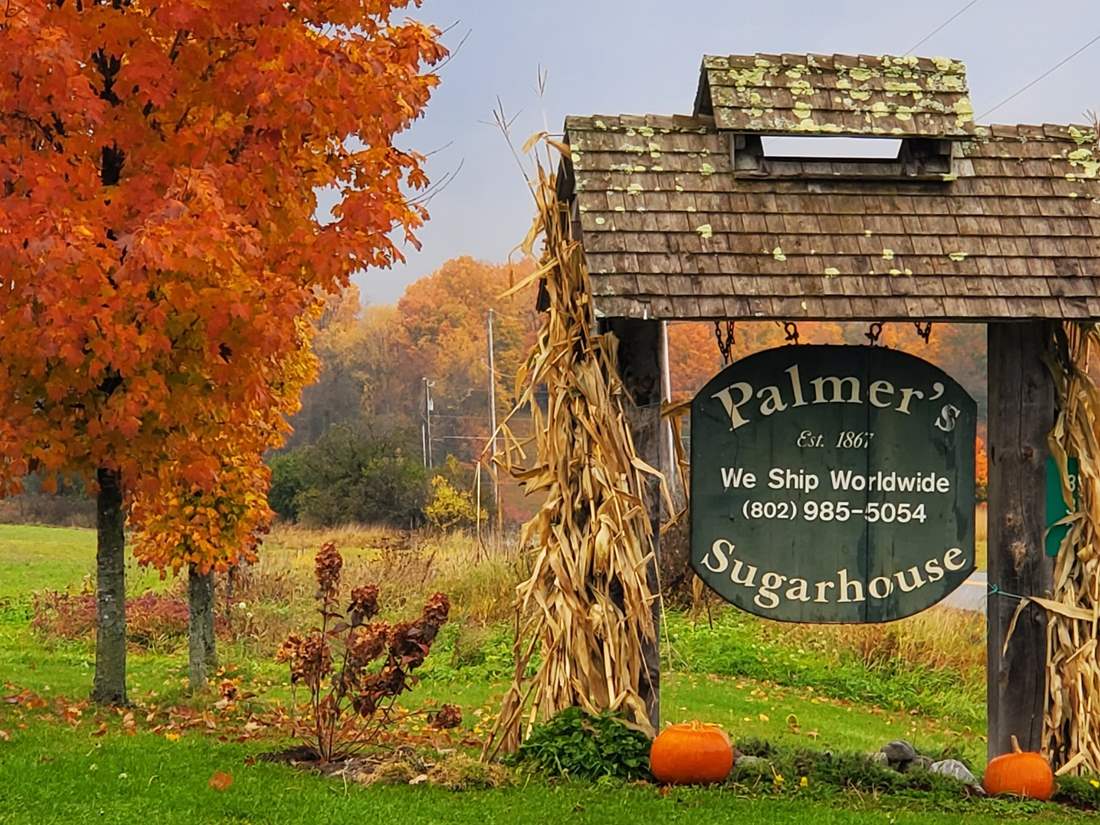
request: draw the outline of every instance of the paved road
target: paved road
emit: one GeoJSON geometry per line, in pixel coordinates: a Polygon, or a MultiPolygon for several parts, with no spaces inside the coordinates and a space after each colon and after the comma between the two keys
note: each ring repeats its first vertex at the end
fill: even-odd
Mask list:
{"type": "Polygon", "coordinates": [[[987,574],[983,571],[975,571],[967,580],[944,600],[941,604],[955,608],[982,612],[986,611],[988,585],[987,574]]]}

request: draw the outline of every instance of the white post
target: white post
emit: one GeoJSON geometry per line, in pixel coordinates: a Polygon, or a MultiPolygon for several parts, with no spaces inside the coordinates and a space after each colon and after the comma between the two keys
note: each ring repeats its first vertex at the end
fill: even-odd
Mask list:
{"type": "Polygon", "coordinates": [[[430,416],[433,408],[430,390],[432,384],[427,377],[423,377],[424,393],[424,450],[425,466],[430,470],[433,466],[430,416]]]}
{"type": "MultiPolygon", "coordinates": [[[[681,505],[683,492],[680,488],[673,428],[671,420],[662,420],[664,435],[662,446],[662,466],[659,468],[665,476],[671,498],[678,509],[681,505]]],[[[661,396],[663,403],[670,403],[672,398],[669,349],[668,322],[663,320],[660,326],[660,366],[661,396]]]]}
{"type": "Polygon", "coordinates": [[[490,459],[490,465],[493,487],[493,500],[499,516],[500,510],[499,477],[497,465],[493,459],[497,451],[497,425],[496,402],[495,371],[494,336],[493,330],[494,310],[490,308],[487,317],[488,367],[488,389],[492,455],[490,459]]]}

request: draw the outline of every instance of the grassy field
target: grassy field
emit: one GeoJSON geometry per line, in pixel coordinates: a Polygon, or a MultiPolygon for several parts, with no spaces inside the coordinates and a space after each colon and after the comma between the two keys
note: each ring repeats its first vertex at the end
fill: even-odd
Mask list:
{"type": "MultiPolygon", "coordinates": [[[[361,788],[255,760],[281,743],[265,735],[242,742],[215,726],[203,733],[189,729],[175,741],[141,726],[126,730],[117,717],[88,711],[78,724],[64,724],[9,702],[0,707],[0,823],[82,821],[131,822],[144,815],[165,822],[313,822],[328,816],[368,822],[543,822],[559,817],[583,822],[614,823],[637,818],[674,822],[724,820],[784,823],[814,817],[818,822],[987,823],[1015,818],[1066,823],[1081,818],[1061,808],[1001,802],[847,794],[811,787],[769,798],[723,790],[685,790],[662,794],[651,786],[527,782],[521,788],[459,793],[419,786],[361,788]],[[234,784],[223,792],[206,784],[217,769],[233,774],[234,784]]],[[[979,766],[984,752],[981,683],[967,634],[975,634],[974,619],[950,615],[868,631],[864,639],[769,624],[728,610],[669,614],[661,713],[669,721],[697,718],[722,724],[737,740],[756,737],[791,746],[868,751],[901,736],[930,751],[952,748],[979,766]]],[[[515,578],[512,559],[481,553],[471,565],[468,544],[444,538],[414,550],[395,548],[387,534],[356,531],[328,535],[287,530],[273,535],[258,567],[262,573],[233,598],[250,633],[220,648],[228,675],[242,678],[258,708],[288,701],[285,673],[270,657],[275,637],[306,618],[312,550],[329,537],[345,546],[348,573],[379,578],[397,613],[416,603],[421,590],[439,587],[451,592],[457,610],[431,657],[410,705],[456,702],[480,732],[497,707],[509,666],[507,595],[515,578]]],[[[94,567],[94,532],[81,530],[0,526],[0,681],[6,696],[28,688],[51,702],[86,697],[95,657],[87,640],[46,640],[30,629],[32,590],[78,588],[94,567]]],[[[175,704],[201,710],[204,702],[186,696],[184,651],[131,652],[130,689],[138,720],[147,709],[175,704]]],[[[174,586],[135,568],[130,591],[174,586]]]]}
{"type": "Polygon", "coordinates": [[[4,783],[0,783],[0,823],[64,823],[75,822],[132,823],[154,816],[158,825],[209,823],[314,823],[320,821],[376,823],[517,823],[732,822],[784,824],[812,821],[821,825],[876,822],[900,825],[947,825],[960,822],[985,825],[1011,820],[1047,823],[1086,821],[1083,816],[1059,814],[1049,808],[989,802],[964,814],[957,810],[933,810],[917,799],[836,797],[807,790],[801,798],[742,798],[736,794],[704,789],[674,790],[666,795],[651,786],[533,783],[509,789],[455,793],[426,786],[357,788],[263,763],[244,765],[250,749],[195,736],[172,744],[157,736],[108,737],[91,744],[86,737],[62,732],[48,748],[27,736],[6,746],[3,752],[4,783]],[[212,790],[206,781],[214,769],[232,772],[235,781],[227,791],[212,790]]]}

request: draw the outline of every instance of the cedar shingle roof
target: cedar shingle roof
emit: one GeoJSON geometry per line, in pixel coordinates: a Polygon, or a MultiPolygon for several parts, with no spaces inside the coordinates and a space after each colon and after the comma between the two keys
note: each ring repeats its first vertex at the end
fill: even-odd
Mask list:
{"type": "Polygon", "coordinates": [[[964,137],[974,133],[973,112],[969,97],[964,63],[947,58],[940,58],[757,54],[752,56],[704,57],[695,114],[713,114],[718,128],[741,132],[946,137],[964,137]]]}
{"type": "Polygon", "coordinates": [[[876,177],[846,161],[760,161],[749,172],[735,171],[732,147],[746,138],[719,127],[712,116],[567,118],[566,131],[572,154],[559,185],[562,196],[574,204],[575,227],[586,251],[597,308],[605,316],[668,318],[917,318],[962,319],[1029,317],[1072,318],[1100,316],[1100,159],[1095,134],[1082,126],[974,126],[972,135],[931,142],[951,166],[947,172],[909,177],[893,163],[888,175],[876,177]]]}

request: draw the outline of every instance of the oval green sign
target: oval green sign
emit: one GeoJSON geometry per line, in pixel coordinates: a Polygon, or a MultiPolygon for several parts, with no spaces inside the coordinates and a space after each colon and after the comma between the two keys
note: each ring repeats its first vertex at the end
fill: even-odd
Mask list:
{"type": "Polygon", "coordinates": [[[691,415],[692,567],[722,598],[756,615],[787,621],[832,623],[883,622],[911,615],[937,603],[962,583],[974,569],[974,497],[976,404],[964,388],[937,367],[905,353],[880,347],[794,345],[761,352],[734,363],[713,378],[693,400],[691,415]]]}

